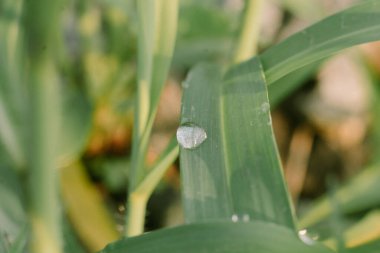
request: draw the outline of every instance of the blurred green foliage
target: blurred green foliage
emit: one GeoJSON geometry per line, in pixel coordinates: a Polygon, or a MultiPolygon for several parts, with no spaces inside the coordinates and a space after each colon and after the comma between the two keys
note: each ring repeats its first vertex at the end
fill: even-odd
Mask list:
{"type": "MultiPolygon", "coordinates": [[[[59,197],[65,252],[93,252],[101,248],[96,240],[83,233],[92,223],[90,217],[98,217],[92,224],[102,224],[94,228],[108,234],[111,239],[124,228],[125,202],[129,176],[134,105],[136,101],[138,26],[135,1],[111,0],[74,0],[57,2],[57,17],[50,7],[49,1],[30,2],[19,0],[1,0],[0,5],[0,252],[13,253],[24,253],[30,237],[30,188],[33,154],[38,154],[38,148],[53,140],[47,137],[52,132],[57,131],[57,145],[52,152],[47,144],[47,150],[58,155],[56,166],[49,167],[54,176],[61,176],[63,187],[68,185],[70,189],[59,197]],[[43,65],[55,70],[51,72],[57,84],[55,97],[46,96],[37,109],[30,91],[32,83],[40,78],[34,74],[43,60],[43,65]],[[49,115],[60,120],[59,130],[54,130],[54,124],[49,125],[49,117],[38,115],[41,111],[53,109],[54,104],[58,105],[56,115],[49,115]],[[76,166],[82,167],[84,175],[78,185],[70,184],[77,181],[63,176],[76,166]],[[84,200],[95,199],[89,210],[71,203],[70,194],[81,196],[84,200]],[[37,118],[46,118],[48,125],[38,126],[37,118]],[[77,214],[85,215],[85,225],[79,223],[77,214]],[[47,140],[41,141],[36,134],[42,132],[47,140]]],[[[180,4],[177,36],[171,68],[170,79],[179,87],[190,68],[199,62],[208,61],[227,67],[233,54],[242,18],[243,1],[202,0],[181,0],[180,4]]],[[[360,238],[360,244],[370,240],[375,240],[368,245],[350,244],[353,248],[348,252],[375,252],[378,246],[378,229],[370,226],[365,215],[378,208],[378,138],[380,126],[377,115],[379,97],[378,90],[379,70],[365,65],[366,75],[371,75],[373,109],[370,113],[373,131],[368,133],[367,139],[371,141],[372,162],[364,165],[362,174],[353,178],[337,190],[336,199],[348,243],[360,238]],[[357,234],[370,235],[361,237],[357,234]]],[[[280,14],[278,29],[265,46],[277,43],[291,24],[290,20],[303,20],[303,25],[309,24],[307,19],[314,21],[330,11],[322,1],[277,1],[269,1],[280,14]]],[[[322,61],[302,68],[273,82],[270,78],[269,97],[272,107],[290,106],[281,102],[318,75],[322,61]]],[[[326,195],[301,214],[301,223],[320,235],[320,241],[331,238],[334,234],[329,219],[334,209],[326,195]]],[[[286,61],[301,50],[302,46],[290,43],[293,51],[282,48],[264,53],[261,59],[266,63],[286,61]]],[[[178,193],[178,173],[175,168],[165,178],[162,189],[169,189],[178,193]]],[[[340,46],[359,42],[363,37],[358,35],[355,41],[347,40],[328,45],[321,55],[340,46]]],[[[365,27],[369,15],[358,15],[349,22],[365,27]]],[[[373,24],[374,31],[365,31],[377,37],[378,24],[373,24]]],[[[38,176],[33,185],[38,186],[44,181],[42,176],[38,176]]],[[[34,95],[44,96],[43,89],[34,91],[34,95]]],[[[374,225],[379,218],[375,214],[370,220],[374,225]]],[[[377,11],[378,1],[372,0],[377,11]]],[[[158,199],[160,203],[173,201],[158,199]]],[[[148,213],[148,220],[155,216],[148,213]]],[[[307,36],[300,35],[303,39],[308,40],[307,36]]]]}

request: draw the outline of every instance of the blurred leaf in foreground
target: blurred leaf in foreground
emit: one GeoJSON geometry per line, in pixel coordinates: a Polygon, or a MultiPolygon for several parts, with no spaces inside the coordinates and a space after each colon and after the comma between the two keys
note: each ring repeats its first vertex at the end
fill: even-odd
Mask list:
{"type": "Polygon", "coordinates": [[[61,182],[62,193],[68,215],[79,236],[86,246],[93,252],[99,250],[106,245],[106,244],[119,238],[119,234],[116,230],[116,226],[105,207],[100,195],[95,186],[91,184],[85,174],[84,168],[81,164],[77,163],[62,169],[61,182]]]}
{"type": "Polygon", "coordinates": [[[161,253],[174,253],[178,252],[187,253],[196,253],[200,252],[215,253],[255,253],[259,252],[274,253],[292,253],[296,252],[309,253],[331,253],[333,251],[314,241],[309,241],[309,244],[304,243],[293,231],[281,226],[270,223],[255,221],[257,222],[240,222],[236,223],[228,222],[185,225],[170,229],[164,229],[159,231],[121,240],[109,245],[99,253],[121,253],[125,252],[144,253],[152,252],[161,253]]]}

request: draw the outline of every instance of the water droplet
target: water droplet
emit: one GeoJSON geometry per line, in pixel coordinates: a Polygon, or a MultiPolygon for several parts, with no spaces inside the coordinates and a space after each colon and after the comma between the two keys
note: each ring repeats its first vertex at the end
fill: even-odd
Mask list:
{"type": "Polygon", "coordinates": [[[121,233],[124,231],[124,226],[122,225],[118,225],[120,224],[116,225],[116,230],[121,233]]]}
{"type": "Polygon", "coordinates": [[[190,71],[187,75],[185,79],[181,84],[183,89],[186,89],[190,87],[190,82],[193,78],[193,71],[190,71]]]}
{"type": "Polygon", "coordinates": [[[177,140],[181,147],[185,149],[192,149],[196,148],[201,144],[207,139],[207,135],[204,129],[194,124],[190,124],[188,123],[179,127],[176,134],[177,140]]]}
{"type": "Polygon", "coordinates": [[[236,222],[234,223],[238,222],[239,218],[237,214],[233,214],[231,218],[233,222],[236,222]]]}
{"type": "Polygon", "coordinates": [[[250,217],[249,214],[243,214],[242,218],[243,222],[249,222],[250,221],[250,217]]]}
{"type": "Polygon", "coordinates": [[[125,206],[123,205],[119,205],[118,208],[119,212],[125,212],[125,206]]]}
{"type": "Polygon", "coordinates": [[[189,83],[188,80],[186,80],[182,82],[182,87],[183,89],[187,89],[189,87],[189,83]]]}
{"type": "Polygon", "coordinates": [[[270,116],[269,119],[267,123],[268,126],[271,126],[272,124],[272,118],[270,116]]]}
{"type": "Polygon", "coordinates": [[[311,238],[309,237],[306,229],[305,229],[298,231],[298,236],[305,244],[310,245],[312,245],[316,242],[311,238]]]}
{"type": "Polygon", "coordinates": [[[268,112],[270,108],[270,104],[266,102],[265,102],[261,104],[261,111],[264,113],[268,112]]]}

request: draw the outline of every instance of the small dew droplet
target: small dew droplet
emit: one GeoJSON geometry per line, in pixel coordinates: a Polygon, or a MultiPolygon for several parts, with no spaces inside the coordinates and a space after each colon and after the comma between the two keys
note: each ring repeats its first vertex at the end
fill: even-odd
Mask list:
{"type": "Polygon", "coordinates": [[[122,213],[123,212],[125,212],[125,206],[123,205],[119,205],[118,207],[118,211],[122,213]]]}
{"type": "Polygon", "coordinates": [[[250,217],[249,214],[243,214],[242,218],[243,222],[249,222],[250,221],[250,217]]]}
{"type": "Polygon", "coordinates": [[[116,225],[116,230],[121,233],[124,231],[124,226],[122,225],[116,225]]]}
{"type": "Polygon", "coordinates": [[[181,147],[185,149],[192,149],[196,148],[200,145],[207,139],[207,135],[204,129],[194,124],[186,123],[178,128],[176,134],[177,140],[181,147]]]}
{"type": "Polygon", "coordinates": [[[267,125],[270,126],[272,125],[272,118],[270,116],[268,122],[267,120],[267,125]]]}
{"type": "Polygon", "coordinates": [[[183,89],[187,89],[189,86],[189,84],[187,80],[186,80],[184,81],[183,81],[181,86],[182,86],[183,89]]]}
{"type": "Polygon", "coordinates": [[[265,102],[261,104],[261,111],[264,113],[268,112],[270,108],[270,104],[267,102],[265,102]]]}
{"type": "Polygon", "coordinates": [[[231,218],[231,219],[234,223],[238,222],[239,218],[237,214],[233,214],[231,218]]]}
{"type": "Polygon", "coordinates": [[[187,75],[185,80],[181,83],[183,84],[181,84],[183,89],[186,89],[190,87],[190,83],[193,78],[193,73],[191,70],[187,75]]]}
{"type": "Polygon", "coordinates": [[[298,236],[305,244],[310,245],[312,245],[316,242],[313,239],[308,236],[307,231],[308,230],[304,229],[298,232],[298,236]]]}

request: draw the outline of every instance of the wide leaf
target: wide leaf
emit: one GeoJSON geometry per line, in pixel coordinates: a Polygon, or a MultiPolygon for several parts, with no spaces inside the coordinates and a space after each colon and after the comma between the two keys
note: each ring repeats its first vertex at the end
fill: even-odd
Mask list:
{"type": "Polygon", "coordinates": [[[201,252],[214,253],[291,253],[297,252],[308,253],[328,253],[334,252],[319,244],[309,239],[310,244],[306,244],[301,241],[294,232],[284,227],[269,223],[261,222],[241,222],[237,223],[227,222],[218,223],[196,224],[181,226],[170,229],[165,229],[135,237],[127,238],[111,244],[99,253],[122,253],[126,252],[141,253],[197,253],[201,252]]]}
{"type": "MultiPolygon", "coordinates": [[[[186,148],[186,143],[180,143],[185,148],[181,148],[180,156],[185,218],[188,223],[217,220],[266,220],[294,228],[292,211],[284,181],[280,162],[273,134],[266,85],[260,63],[257,58],[232,68],[222,79],[221,70],[216,66],[208,64],[201,64],[190,73],[188,79],[184,84],[185,89],[183,99],[181,123],[182,127],[193,127],[196,131],[202,129],[207,136],[206,140],[195,149],[186,148]]],[[[180,130],[176,135],[181,142],[181,134],[180,130]]]]}

